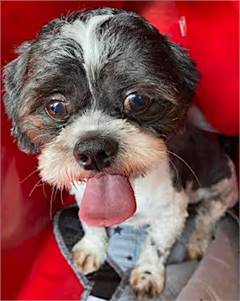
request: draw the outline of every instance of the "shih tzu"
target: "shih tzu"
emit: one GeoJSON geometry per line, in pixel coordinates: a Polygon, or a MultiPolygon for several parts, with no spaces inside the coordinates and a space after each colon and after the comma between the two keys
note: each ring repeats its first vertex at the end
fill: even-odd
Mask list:
{"type": "Polygon", "coordinates": [[[5,67],[5,102],[6,110],[13,124],[12,133],[22,151],[29,153],[38,153],[39,169],[42,180],[60,189],[67,188],[74,194],[80,207],[79,213],[86,235],[73,247],[73,257],[79,271],[86,274],[97,270],[106,258],[108,241],[105,227],[121,224],[136,226],[149,224],[147,237],[136,267],[132,271],[130,279],[131,286],[139,298],[157,296],[164,288],[164,265],[172,246],[181,233],[187,216],[187,207],[190,202],[199,203],[194,231],[188,247],[191,258],[201,257],[207,247],[214,225],[236,198],[236,182],[233,164],[223,153],[216,142],[209,142],[211,134],[206,134],[185,120],[198,83],[198,73],[195,65],[185,50],[169,40],[143,18],[132,12],[107,8],[78,12],[52,21],[44,27],[35,39],[24,43],[17,50],[19,56],[5,67]]]}

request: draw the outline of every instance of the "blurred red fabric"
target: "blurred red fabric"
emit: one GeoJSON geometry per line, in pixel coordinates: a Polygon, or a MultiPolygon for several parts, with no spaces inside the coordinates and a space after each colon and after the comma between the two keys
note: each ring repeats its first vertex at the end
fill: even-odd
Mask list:
{"type": "MultiPolygon", "coordinates": [[[[238,60],[238,13],[239,2],[233,2],[135,2],[127,2],[121,1],[109,2],[37,1],[33,2],[25,1],[4,1],[2,5],[2,66],[15,57],[14,48],[26,40],[34,38],[40,27],[52,19],[73,10],[94,7],[110,6],[127,8],[135,10],[142,14],[164,33],[168,34],[170,38],[188,48],[191,54],[196,61],[202,74],[202,78],[196,101],[207,117],[210,123],[221,132],[230,135],[237,135],[239,130],[238,123],[238,93],[239,89],[238,60]],[[186,35],[182,36],[179,25],[179,20],[184,21],[186,28],[186,35]]],[[[2,150],[1,154],[2,164],[2,205],[2,299],[34,300],[39,299],[71,300],[78,299],[82,291],[82,287],[57,248],[52,232],[51,223],[49,216],[49,201],[51,197],[51,188],[46,187],[46,199],[43,193],[42,186],[36,186],[33,192],[29,195],[36,183],[40,184],[38,174],[34,174],[21,183],[24,178],[36,169],[37,161],[35,156],[29,156],[20,152],[10,136],[10,123],[2,108],[1,122],[2,126],[2,150]]],[[[56,195],[53,207],[53,213],[61,207],[60,196],[56,195]]],[[[72,199],[65,197],[66,204],[71,203],[72,199]]]]}

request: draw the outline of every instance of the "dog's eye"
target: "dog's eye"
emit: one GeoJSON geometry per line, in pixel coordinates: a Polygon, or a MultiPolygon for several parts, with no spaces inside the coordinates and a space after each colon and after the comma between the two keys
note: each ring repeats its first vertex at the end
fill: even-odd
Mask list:
{"type": "Polygon", "coordinates": [[[145,110],[150,104],[151,102],[150,98],[146,96],[135,93],[131,93],[125,98],[124,103],[124,107],[126,112],[137,111],[137,112],[145,110]]]}
{"type": "Polygon", "coordinates": [[[47,113],[54,119],[59,120],[65,120],[68,116],[67,104],[60,100],[54,99],[47,105],[46,109],[47,113]]]}

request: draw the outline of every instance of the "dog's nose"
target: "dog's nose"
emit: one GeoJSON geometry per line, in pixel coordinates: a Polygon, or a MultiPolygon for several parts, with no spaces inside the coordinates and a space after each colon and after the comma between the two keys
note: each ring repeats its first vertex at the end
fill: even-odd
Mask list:
{"type": "Polygon", "coordinates": [[[118,151],[118,144],[115,140],[111,138],[101,137],[87,137],[83,138],[75,145],[73,153],[76,160],[84,169],[89,170],[95,170],[99,171],[111,165],[118,151]]]}

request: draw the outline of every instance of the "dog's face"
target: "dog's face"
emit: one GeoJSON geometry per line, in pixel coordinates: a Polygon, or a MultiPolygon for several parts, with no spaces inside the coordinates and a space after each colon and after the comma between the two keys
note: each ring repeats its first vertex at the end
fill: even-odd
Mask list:
{"type": "Polygon", "coordinates": [[[166,154],[165,140],[169,134],[175,132],[183,121],[197,85],[197,72],[194,64],[183,49],[168,40],[142,18],[133,13],[110,9],[100,9],[73,14],[65,18],[55,20],[44,27],[36,39],[22,45],[19,49],[19,57],[5,67],[5,84],[6,88],[5,101],[7,111],[13,123],[13,135],[17,138],[20,148],[26,152],[39,152],[39,169],[43,180],[58,187],[67,186],[74,180],[84,180],[97,172],[101,172],[137,176],[146,172],[161,160],[166,154]]]}

